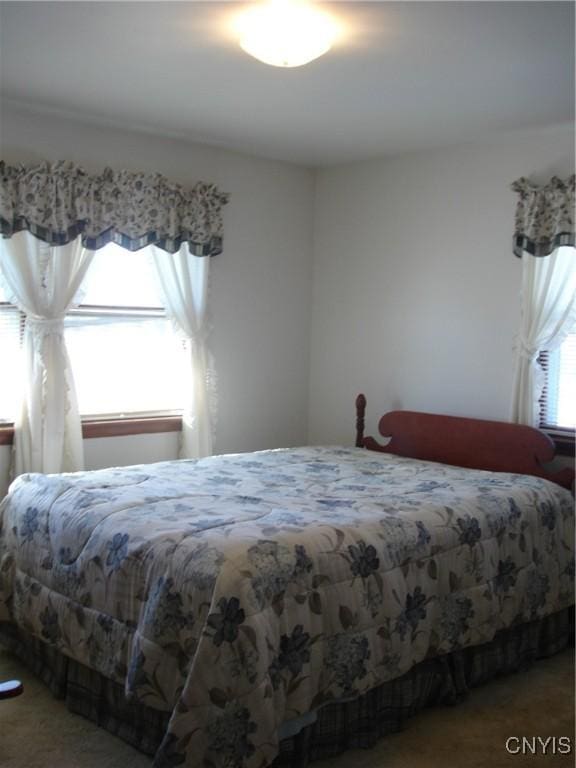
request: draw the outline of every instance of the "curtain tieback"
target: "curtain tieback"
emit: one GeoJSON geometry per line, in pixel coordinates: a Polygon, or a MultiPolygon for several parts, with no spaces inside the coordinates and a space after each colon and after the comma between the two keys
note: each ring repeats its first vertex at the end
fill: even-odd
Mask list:
{"type": "Polygon", "coordinates": [[[26,326],[32,333],[44,336],[54,334],[62,334],[64,330],[64,316],[53,318],[45,318],[32,315],[28,315],[26,319],[26,326]]]}
{"type": "Polygon", "coordinates": [[[188,336],[184,336],[183,340],[187,347],[192,350],[195,354],[204,349],[207,342],[207,335],[203,333],[204,334],[197,334],[193,337],[188,336]]]}
{"type": "Polygon", "coordinates": [[[528,345],[522,338],[518,338],[516,344],[517,351],[520,356],[531,361],[536,360],[539,352],[539,348],[532,346],[528,345]]]}

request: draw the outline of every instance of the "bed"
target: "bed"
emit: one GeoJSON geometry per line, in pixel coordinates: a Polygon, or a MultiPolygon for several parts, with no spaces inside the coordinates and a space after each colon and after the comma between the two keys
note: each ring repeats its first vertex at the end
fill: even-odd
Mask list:
{"type": "Polygon", "coordinates": [[[550,440],[536,430],[500,423],[405,412],[384,415],[379,432],[392,440],[386,446],[363,436],[365,397],[358,397],[356,447],[306,447],[59,475],[23,475],[15,481],[0,508],[0,640],[29,663],[70,706],[154,756],[154,768],[182,765],[192,768],[264,768],[275,763],[299,766],[351,746],[369,746],[382,734],[400,728],[412,713],[433,703],[457,701],[469,687],[563,649],[573,639],[574,517],[571,469],[549,472],[544,465],[554,457],[550,440]]]}

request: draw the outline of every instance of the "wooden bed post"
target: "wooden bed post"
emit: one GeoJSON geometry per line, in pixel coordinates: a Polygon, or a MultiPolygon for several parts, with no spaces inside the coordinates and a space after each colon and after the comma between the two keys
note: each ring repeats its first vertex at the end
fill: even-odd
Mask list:
{"type": "Polygon", "coordinates": [[[364,432],[365,420],[364,422],[366,403],[366,398],[363,394],[359,394],[356,399],[356,439],[355,446],[360,448],[364,447],[364,432]]]}

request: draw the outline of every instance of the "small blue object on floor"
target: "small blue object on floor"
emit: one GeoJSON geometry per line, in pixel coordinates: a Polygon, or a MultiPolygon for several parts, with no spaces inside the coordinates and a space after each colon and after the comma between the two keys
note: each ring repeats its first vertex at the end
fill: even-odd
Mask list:
{"type": "Polygon", "coordinates": [[[0,700],[15,697],[19,695],[23,692],[23,687],[21,682],[17,680],[10,680],[12,681],[0,682],[0,700]]]}

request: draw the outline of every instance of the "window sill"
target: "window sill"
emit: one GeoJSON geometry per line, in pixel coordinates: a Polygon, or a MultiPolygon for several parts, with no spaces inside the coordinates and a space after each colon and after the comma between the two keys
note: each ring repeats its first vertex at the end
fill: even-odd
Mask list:
{"type": "Polygon", "coordinates": [[[3,424],[0,428],[0,446],[5,445],[11,445],[13,442],[13,432],[14,432],[12,424],[3,424]]]}
{"type": "Polygon", "coordinates": [[[552,428],[544,425],[539,428],[546,434],[547,434],[554,443],[557,455],[569,456],[574,457],[576,444],[574,430],[552,428]]]}
{"type": "MultiPolygon", "coordinates": [[[[83,420],[82,425],[82,434],[85,439],[104,437],[127,436],[141,434],[161,433],[181,431],[182,421],[181,416],[155,416],[153,417],[123,418],[101,420],[97,419],[83,420]]],[[[11,423],[0,427],[0,445],[11,445],[13,441],[14,429],[11,423]]]]}
{"type": "Polygon", "coordinates": [[[160,433],[181,431],[182,425],[182,416],[153,416],[149,417],[122,418],[101,420],[97,419],[83,420],[82,425],[83,437],[87,439],[101,437],[124,436],[139,434],[160,433]]]}

